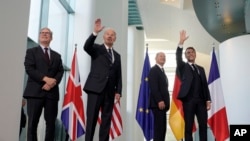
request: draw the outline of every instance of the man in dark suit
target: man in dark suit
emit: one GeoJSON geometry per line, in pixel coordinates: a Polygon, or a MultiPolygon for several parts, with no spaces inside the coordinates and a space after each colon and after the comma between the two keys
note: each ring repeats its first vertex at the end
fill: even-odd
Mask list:
{"type": "Polygon", "coordinates": [[[27,48],[24,64],[27,75],[28,73],[28,78],[25,90],[24,91],[23,97],[27,99],[27,106],[28,124],[27,137],[27,141],[37,141],[37,128],[42,111],[44,108],[44,116],[46,124],[46,128],[45,141],[54,141],[55,127],[55,123],[58,111],[59,90],[58,86],[62,78],[64,72],[61,57],[57,52],[53,51],[50,47],[50,43],[52,39],[52,31],[48,28],[44,28],[40,30],[39,39],[40,45],[37,47],[35,47],[28,49],[27,48]]]}
{"type": "Polygon", "coordinates": [[[110,28],[106,29],[103,36],[104,44],[94,44],[95,40],[99,32],[100,32],[105,28],[101,24],[101,19],[96,19],[94,26],[94,31],[85,42],[84,49],[91,57],[91,65],[90,72],[86,81],[85,85],[83,89],[88,95],[87,106],[87,121],[86,128],[85,141],[92,141],[94,134],[99,112],[99,110],[102,110],[100,130],[99,131],[99,141],[109,141],[109,134],[114,101],[115,100],[119,101],[121,96],[122,86],[121,60],[120,55],[113,49],[113,45],[116,39],[116,34],[114,30],[110,28]]]}
{"type": "Polygon", "coordinates": [[[162,52],[160,52],[156,54],[156,65],[151,68],[148,77],[149,84],[150,90],[150,95],[149,108],[153,110],[152,111],[154,116],[154,135],[153,140],[156,141],[165,141],[166,130],[167,124],[167,120],[166,113],[169,109],[170,105],[170,101],[168,87],[168,79],[166,75],[163,67],[165,63],[165,54],[162,52]]]}
{"type": "Polygon", "coordinates": [[[192,47],[188,47],[185,52],[185,56],[188,62],[184,62],[182,58],[183,48],[184,41],[188,39],[188,36],[186,36],[186,31],[182,30],[180,33],[180,39],[179,44],[177,48],[176,54],[177,70],[179,71],[181,80],[181,85],[179,93],[177,98],[181,100],[182,102],[184,115],[185,127],[185,141],[193,141],[192,134],[192,130],[194,122],[195,114],[196,116],[198,121],[199,127],[199,135],[200,141],[207,141],[207,119],[208,117],[207,112],[211,107],[211,100],[206,77],[204,68],[196,64],[195,63],[196,56],[196,52],[194,48],[192,47]]]}

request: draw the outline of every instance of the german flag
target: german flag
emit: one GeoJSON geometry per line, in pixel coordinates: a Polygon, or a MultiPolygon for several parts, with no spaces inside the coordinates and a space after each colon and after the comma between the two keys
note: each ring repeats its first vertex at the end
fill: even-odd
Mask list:
{"type": "MultiPolygon", "coordinates": [[[[180,88],[181,84],[180,75],[177,69],[176,72],[174,84],[172,96],[171,107],[170,107],[169,124],[171,129],[177,141],[178,140],[182,140],[184,137],[184,125],[185,127],[184,116],[183,111],[182,102],[178,99],[177,98],[180,88]]],[[[194,123],[193,132],[197,131],[196,130],[196,127],[194,123]]]]}

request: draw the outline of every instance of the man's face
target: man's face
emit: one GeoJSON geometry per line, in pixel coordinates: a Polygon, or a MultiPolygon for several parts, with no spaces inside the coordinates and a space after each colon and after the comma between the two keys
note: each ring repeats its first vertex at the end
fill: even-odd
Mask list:
{"type": "Polygon", "coordinates": [[[103,36],[104,42],[104,43],[110,47],[112,47],[114,42],[115,42],[116,38],[116,33],[111,29],[107,29],[109,30],[106,30],[103,36]]]}
{"type": "Polygon", "coordinates": [[[39,40],[41,44],[49,44],[51,42],[52,38],[52,34],[50,30],[45,28],[41,30],[39,34],[39,40]]]}
{"type": "Polygon", "coordinates": [[[166,60],[165,55],[164,53],[158,53],[156,56],[156,63],[162,65],[163,66],[164,65],[166,60]]]}
{"type": "Polygon", "coordinates": [[[191,49],[187,49],[185,52],[185,56],[189,63],[190,62],[194,62],[196,57],[196,53],[195,50],[191,49]]]}

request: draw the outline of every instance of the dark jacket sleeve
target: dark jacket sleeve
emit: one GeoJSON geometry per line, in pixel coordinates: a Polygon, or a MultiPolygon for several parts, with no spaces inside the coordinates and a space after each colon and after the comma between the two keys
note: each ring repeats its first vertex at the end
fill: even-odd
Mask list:
{"type": "Polygon", "coordinates": [[[83,47],[86,52],[91,56],[93,56],[95,53],[95,49],[94,44],[96,43],[94,43],[97,36],[94,36],[92,33],[87,39],[85,42],[84,47],[83,47]]]}

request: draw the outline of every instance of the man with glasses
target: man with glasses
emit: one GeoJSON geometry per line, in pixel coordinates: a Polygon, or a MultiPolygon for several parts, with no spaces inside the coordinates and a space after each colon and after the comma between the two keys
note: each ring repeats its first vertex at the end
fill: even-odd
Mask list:
{"type": "Polygon", "coordinates": [[[52,37],[52,31],[48,28],[43,28],[40,32],[39,37],[39,41],[40,45],[29,49],[27,49],[24,64],[26,72],[28,76],[28,80],[24,92],[23,96],[27,101],[28,128],[27,131],[27,141],[37,141],[37,128],[42,111],[44,108],[44,117],[46,124],[45,141],[54,141],[55,127],[55,123],[58,111],[59,90],[58,86],[62,78],[64,72],[61,58],[60,54],[51,49],[50,44],[52,37]]]}

